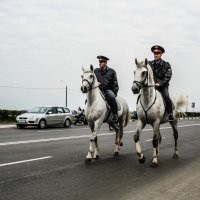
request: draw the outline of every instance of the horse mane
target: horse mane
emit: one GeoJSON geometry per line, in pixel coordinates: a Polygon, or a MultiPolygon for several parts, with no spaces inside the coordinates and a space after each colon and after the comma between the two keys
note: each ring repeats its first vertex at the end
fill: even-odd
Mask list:
{"type": "MultiPolygon", "coordinates": [[[[150,84],[155,84],[153,71],[149,63],[147,64],[148,76],[148,83],[150,79],[152,79],[152,83],[150,84]]],[[[149,86],[149,83],[148,84],[149,86]]]]}

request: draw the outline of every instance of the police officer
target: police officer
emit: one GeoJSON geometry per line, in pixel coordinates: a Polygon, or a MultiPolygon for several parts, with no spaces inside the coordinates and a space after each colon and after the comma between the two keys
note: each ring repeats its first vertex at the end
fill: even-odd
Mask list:
{"type": "Polygon", "coordinates": [[[118,84],[117,77],[115,70],[107,66],[107,61],[110,59],[104,56],[100,55],[96,58],[99,59],[99,68],[95,68],[94,72],[100,85],[99,87],[103,94],[104,94],[105,98],[109,105],[113,114],[112,119],[113,122],[117,122],[118,120],[118,112],[117,103],[115,98],[117,95],[119,88],[118,84]]]}
{"type": "Polygon", "coordinates": [[[151,48],[151,50],[154,55],[154,60],[149,62],[150,65],[153,71],[155,84],[156,89],[158,89],[161,93],[166,103],[166,109],[168,113],[168,120],[170,121],[174,121],[174,118],[172,110],[172,104],[169,94],[168,88],[170,80],[172,76],[172,74],[171,65],[167,62],[161,59],[162,55],[165,51],[166,50],[162,47],[158,45],[156,45],[151,48]]]}

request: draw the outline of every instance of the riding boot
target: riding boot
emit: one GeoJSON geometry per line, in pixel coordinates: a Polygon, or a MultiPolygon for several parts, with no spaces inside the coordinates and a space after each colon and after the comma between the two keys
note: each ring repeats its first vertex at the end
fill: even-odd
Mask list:
{"type": "Polygon", "coordinates": [[[113,99],[112,105],[111,108],[113,114],[112,119],[113,122],[118,122],[118,113],[117,109],[118,111],[116,99],[113,99]]]}
{"type": "Polygon", "coordinates": [[[175,119],[173,115],[172,108],[172,104],[171,103],[167,105],[165,106],[167,106],[168,120],[169,121],[174,121],[175,119]]]}
{"type": "Polygon", "coordinates": [[[112,119],[110,119],[114,122],[117,122],[118,120],[118,109],[117,104],[114,93],[112,93],[114,92],[110,90],[106,90],[105,92],[104,90],[105,96],[105,97],[111,109],[112,114],[113,112],[112,119]]]}
{"type": "Polygon", "coordinates": [[[170,121],[174,121],[174,118],[172,110],[172,102],[169,96],[168,87],[164,87],[166,88],[162,88],[160,91],[163,97],[166,104],[166,108],[168,115],[168,120],[170,121]]]}
{"type": "Polygon", "coordinates": [[[113,99],[111,106],[111,110],[113,114],[112,117],[112,121],[116,123],[117,121],[118,123],[118,114],[117,107],[117,103],[115,99],[113,99]]]}

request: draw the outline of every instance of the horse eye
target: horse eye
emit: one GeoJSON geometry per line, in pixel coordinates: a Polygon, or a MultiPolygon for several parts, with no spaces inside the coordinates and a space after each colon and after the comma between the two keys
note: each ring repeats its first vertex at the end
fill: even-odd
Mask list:
{"type": "Polygon", "coordinates": [[[90,75],[90,78],[93,78],[93,75],[90,75]]]}
{"type": "Polygon", "coordinates": [[[83,78],[83,75],[81,75],[81,78],[83,78]]]}
{"type": "Polygon", "coordinates": [[[141,74],[142,76],[143,77],[144,77],[146,73],[144,70],[141,74]]]}

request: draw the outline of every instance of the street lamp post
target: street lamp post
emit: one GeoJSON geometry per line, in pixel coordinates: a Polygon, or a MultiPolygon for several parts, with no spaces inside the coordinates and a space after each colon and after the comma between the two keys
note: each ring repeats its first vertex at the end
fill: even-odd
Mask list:
{"type": "Polygon", "coordinates": [[[66,108],[67,106],[67,84],[66,86],[66,108]]]}

